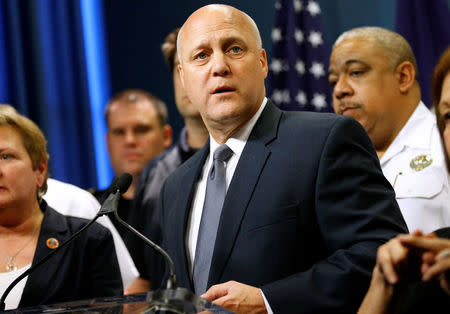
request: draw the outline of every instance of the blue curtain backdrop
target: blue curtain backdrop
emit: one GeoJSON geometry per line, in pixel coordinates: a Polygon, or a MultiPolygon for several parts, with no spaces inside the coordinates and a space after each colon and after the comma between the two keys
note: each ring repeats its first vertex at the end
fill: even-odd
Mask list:
{"type": "Polygon", "coordinates": [[[106,186],[111,179],[111,172],[105,151],[104,135],[105,129],[102,114],[103,107],[110,95],[104,46],[102,12],[102,1],[78,0],[31,0],[0,0],[0,102],[12,104],[17,110],[37,123],[43,131],[48,141],[48,148],[50,155],[50,168],[51,176],[86,188],[99,185],[106,186]]]}
{"type": "MultiPolygon", "coordinates": [[[[191,0],[186,1],[98,0],[0,0],[0,102],[11,103],[21,112],[37,122],[47,136],[51,158],[51,172],[54,177],[85,187],[95,186],[106,187],[111,180],[112,173],[105,149],[105,127],[102,114],[104,105],[109,96],[126,88],[143,88],[161,97],[169,105],[170,121],[177,135],[183,124],[174,104],[171,76],[165,64],[159,47],[167,34],[176,27],[180,26],[192,11],[205,4],[218,1],[191,0]]],[[[319,0],[323,25],[323,38],[331,45],[340,33],[353,27],[372,25],[395,29],[396,9],[397,1],[387,0],[370,1],[350,0],[329,1],[319,0]]],[[[258,24],[268,56],[272,56],[271,38],[276,0],[221,0],[220,2],[235,6],[250,14],[258,24]]],[[[397,11],[418,24],[419,20],[409,13],[414,0],[407,0],[406,9],[397,11]]],[[[449,0],[444,0],[447,6],[443,20],[449,22],[448,13],[449,0]]],[[[442,20],[436,15],[418,11],[422,15],[432,16],[434,20],[442,20]]],[[[443,37],[432,37],[433,45],[443,37]]],[[[421,70],[420,76],[426,80],[427,75],[421,70]]],[[[428,87],[422,85],[422,92],[429,91],[428,87]]],[[[423,4],[437,2],[417,0],[423,4]]],[[[426,51],[430,44],[421,44],[426,51]]],[[[429,58],[417,57],[423,61],[429,58]]]]}

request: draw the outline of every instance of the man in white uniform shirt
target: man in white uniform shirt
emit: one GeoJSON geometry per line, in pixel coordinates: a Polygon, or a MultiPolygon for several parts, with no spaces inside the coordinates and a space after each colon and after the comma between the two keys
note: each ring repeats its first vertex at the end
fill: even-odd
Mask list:
{"type": "Polygon", "coordinates": [[[411,48],[404,38],[396,33],[379,27],[362,27],[345,32],[335,42],[330,59],[329,80],[333,90],[333,105],[336,113],[355,118],[366,130],[376,149],[383,172],[395,190],[397,200],[410,232],[419,229],[426,233],[450,225],[450,208],[449,179],[442,146],[436,123],[436,118],[421,101],[420,87],[417,78],[417,64],[411,48]]]}

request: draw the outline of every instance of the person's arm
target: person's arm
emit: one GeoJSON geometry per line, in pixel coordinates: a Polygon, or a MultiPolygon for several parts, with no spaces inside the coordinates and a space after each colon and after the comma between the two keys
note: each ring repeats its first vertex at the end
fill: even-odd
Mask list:
{"type": "Polygon", "coordinates": [[[370,286],[358,311],[358,314],[379,314],[388,313],[388,310],[393,302],[396,285],[401,279],[401,274],[405,273],[410,256],[410,250],[401,244],[400,239],[399,241],[400,235],[379,247],[377,254],[377,262],[372,275],[370,286]]]}
{"type": "Polygon", "coordinates": [[[445,275],[445,271],[450,270],[450,240],[437,238],[432,234],[425,236],[420,231],[416,231],[411,235],[400,235],[380,247],[377,256],[377,264],[374,269],[370,287],[364,299],[358,312],[359,314],[374,313],[387,313],[391,305],[398,301],[396,296],[401,295],[401,288],[398,287],[398,283],[404,279],[408,279],[411,273],[416,272],[421,259],[422,280],[427,281],[434,277],[439,277],[441,286],[445,292],[449,293],[448,286],[448,279],[445,275]],[[419,263],[413,263],[417,260],[419,263]]]}
{"type": "Polygon", "coordinates": [[[85,265],[84,280],[84,298],[118,296],[123,294],[123,288],[121,275],[117,257],[112,236],[110,231],[101,225],[93,224],[90,229],[86,230],[88,232],[85,249],[87,251],[85,255],[88,260],[82,261],[85,265]]]}
{"type": "MultiPolygon", "coordinates": [[[[335,122],[323,147],[315,188],[315,209],[320,237],[308,239],[320,244],[322,240],[327,252],[312,265],[310,269],[261,287],[275,313],[284,307],[283,303],[292,296],[292,304],[300,304],[303,312],[312,312],[337,310],[343,312],[356,312],[369,285],[372,271],[375,264],[377,248],[399,233],[407,233],[406,225],[395,200],[395,194],[390,184],[384,177],[374,148],[364,129],[355,120],[342,118],[335,122]]],[[[306,259],[311,252],[305,252],[306,259]]]]}
{"type": "Polygon", "coordinates": [[[388,309],[391,304],[394,293],[394,287],[387,282],[381,271],[378,264],[374,269],[370,286],[368,291],[364,298],[362,303],[358,311],[358,314],[380,314],[387,313],[388,309]]]}

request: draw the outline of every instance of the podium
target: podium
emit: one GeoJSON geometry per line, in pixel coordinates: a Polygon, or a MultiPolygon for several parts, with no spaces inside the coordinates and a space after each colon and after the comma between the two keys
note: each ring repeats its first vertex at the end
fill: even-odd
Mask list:
{"type": "Polygon", "coordinates": [[[113,297],[100,298],[62,303],[50,305],[43,305],[32,307],[9,310],[4,313],[131,313],[153,313],[170,314],[174,313],[179,314],[202,313],[214,313],[227,314],[231,312],[195,295],[185,288],[179,288],[175,289],[168,289],[130,295],[113,297]]]}

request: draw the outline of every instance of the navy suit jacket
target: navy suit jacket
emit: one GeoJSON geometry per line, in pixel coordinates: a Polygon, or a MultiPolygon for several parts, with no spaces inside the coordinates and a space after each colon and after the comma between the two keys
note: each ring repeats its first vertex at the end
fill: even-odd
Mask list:
{"type": "MultiPolygon", "coordinates": [[[[24,307],[86,299],[97,297],[119,296],[123,294],[121,275],[115,251],[113,239],[109,230],[97,223],[94,223],[69,245],[61,250],[38,268],[28,278],[18,307],[24,307]]],[[[40,208],[45,212],[32,265],[41,260],[52,251],[46,243],[49,238],[56,238],[60,245],[67,240],[87,223],[86,219],[65,216],[55,211],[43,201],[40,208]]]]}
{"type": "MultiPolygon", "coordinates": [[[[355,120],[337,115],[300,112],[282,112],[269,101],[253,129],[237,165],[224,202],[210,270],[208,286],[232,280],[260,287],[275,313],[315,313],[329,311],[348,313],[356,311],[368,287],[372,269],[375,263],[377,247],[399,233],[408,231],[398,207],[393,190],[383,175],[373,146],[365,131],[355,120]]],[[[163,238],[163,246],[173,258],[180,286],[193,289],[188,268],[185,237],[195,186],[209,152],[209,142],[204,148],[187,161],[168,178],[162,189],[160,204],[163,238]]]]}

